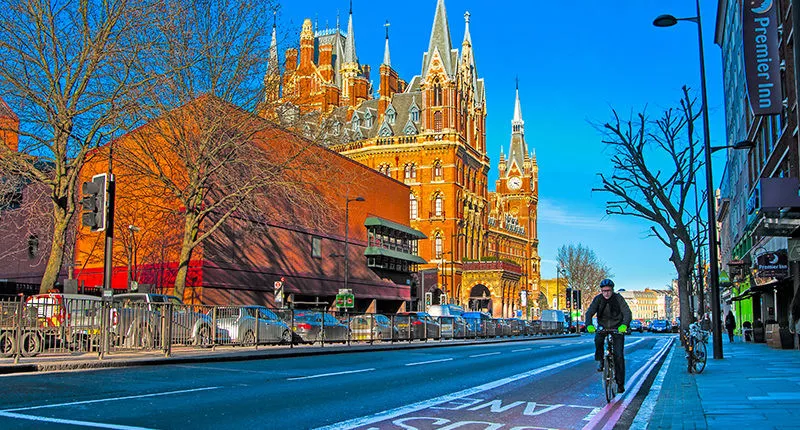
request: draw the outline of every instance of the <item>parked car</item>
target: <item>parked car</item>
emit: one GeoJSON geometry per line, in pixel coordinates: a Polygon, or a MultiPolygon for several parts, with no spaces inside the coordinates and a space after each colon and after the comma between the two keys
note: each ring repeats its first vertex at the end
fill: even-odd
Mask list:
{"type": "Polygon", "coordinates": [[[151,293],[125,293],[115,295],[112,302],[113,310],[118,316],[118,333],[122,347],[140,347],[151,348],[157,345],[161,340],[162,325],[161,318],[162,312],[170,312],[171,318],[169,329],[171,334],[170,341],[174,344],[188,344],[202,346],[211,346],[214,342],[223,343],[230,342],[230,336],[227,330],[222,330],[218,327],[214,329],[212,316],[199,312],[195,312],[193,306],[184,304],[178,297],[168,295],[151,293]]]}
{"type": "Polygon", "coordinates": [[[462,316],[464,317],[479,337],[492,337],[496,336],[496,325],[488,314],[481,312],[465,312],[462,316]]]}
{"type": "Polygon", "coordinates": [[[317,311],[307,310],[295,310],[291,312],[284,313],[284,321],[293,325],[293,331],[299,336],[301,341],[312,343],[317,341],[334,342],[345,342],[349,339],[350,333],[350,329],[347,325],[342,323],[331,314],[317,311]],[[294,322],[285,320],[288,316],[294,322]]]}
{"type": "Polygon", "coordinates": [[[467,320],[462,315],[454,316],[454,338],[473,338],[476,336],[476,332],[473,326],[469,324],[467,320]]]}
{"type": "Polygon", "coordinates": [[[631,332],[636,331],[640,333],[643,333],[644,330],[642,322],[639,320],[633,319],[630,324],[630,328],[631,332]]]}
{"type": "Polygon", "coordinates": [[[658,320],[653,320],[650,327],[650,331],[653,333],[664,333],[671,332],[671,324],[667,320],[657,319],[658,320]]]}
{"type": "Polygon", "coordinates": [[[352,317],[350,324],[351,335],[353,340],[369,341],[376,340],[388,340],[397,339],[399,336],[397,327],[392,326],[391,320],[386,316],[382,314],[365,314],[352,317]]]}
{"type": "Polygon", "coordinates": [[[403,340],[426,339],[439,339],[441,336],[441,326],[434,320],[432,316],[425,312],[404,312],[398,313],[395,317],[395,324],[399,331],[398,339],[403,340]]]}
{"type": "MultiPolygon", "coordinates": [[[[25,328],[20,340],[22,354],[29,356],[36,355],[48,347],[87,351],[94,349],[97,345],[97,336],[100,332],[102,313],[102,301],[99,297],[82,294],[47,293],[34,295],[27,298],[25,305],[25,328]]],[[[16,342],[15,338],[11,335],[8,342],[16,342]]],[[[5,349],[12,345],[3,345],[5,349]]]]}
{"type": "Polygon", "coordinates": [[[232,343],[239,343],[245,346],[252,346],[258,344],[275,344],[282,343],[287,344],[292,342],[292,329],[268,308],[261,306],[239,306],[235,307],[221,307],[216,310],[216,323],[220,330],[225,330],[232,343]]]}

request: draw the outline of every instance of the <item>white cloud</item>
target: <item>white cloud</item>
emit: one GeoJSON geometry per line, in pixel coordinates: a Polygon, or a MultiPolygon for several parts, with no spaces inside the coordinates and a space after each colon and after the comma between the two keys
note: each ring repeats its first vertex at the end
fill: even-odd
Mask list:
{"type": "Polygon", "coordinates": [[[615,230],[616,226],[608,219],[602,219],[602,217],[597,215],[581,215],[586,210],[571,210],[565,207],[559,206],[554,200],[544,199],[539,201],[538,214],[539,221],[550,224],[561,225],[576,228],[599,230],[615,230]]]}

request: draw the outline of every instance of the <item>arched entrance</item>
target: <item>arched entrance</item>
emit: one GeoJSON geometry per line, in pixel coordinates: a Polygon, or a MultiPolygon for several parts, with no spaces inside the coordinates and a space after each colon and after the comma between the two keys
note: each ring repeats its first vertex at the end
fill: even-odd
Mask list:
{"type": "Polygon", "coordinates": [[[490,291],[484,284],[478,284],[471,288],[469,296],[468,309],[472,311],[477,311],[486,312],[490,314],[492,313],[492,301],[490,291]]]}

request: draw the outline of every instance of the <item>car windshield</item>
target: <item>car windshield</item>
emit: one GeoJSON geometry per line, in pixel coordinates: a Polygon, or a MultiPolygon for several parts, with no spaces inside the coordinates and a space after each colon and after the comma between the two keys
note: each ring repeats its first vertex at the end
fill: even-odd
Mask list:
{"type": "Polygon", "coordinates": [[[258,313],[260,314],[260,318],[261,318],[269,320],[277,320],[279,319],[277,315],[270,310],[265,308],[258,308],[258,313]]]}

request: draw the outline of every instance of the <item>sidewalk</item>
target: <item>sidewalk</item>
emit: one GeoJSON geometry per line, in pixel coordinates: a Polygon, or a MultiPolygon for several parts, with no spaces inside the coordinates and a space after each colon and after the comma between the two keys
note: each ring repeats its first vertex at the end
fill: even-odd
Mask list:
{"type": "Polygon", "coordinates": [[[723,360],[712,359],[712,342],[708,346],[709,359],[703,374],[695,375],[687,373],[687,364],[682,347],[676,341],[670,354],[671,358],[652,415],[649,419],[648,429],[728,429],[745,426],[754,429],[800,429],[800,351],[775,349],[761,343],[744,343],[738,336],[733,344],[729,343],[727,337],[723,341],[723,360]]]}

